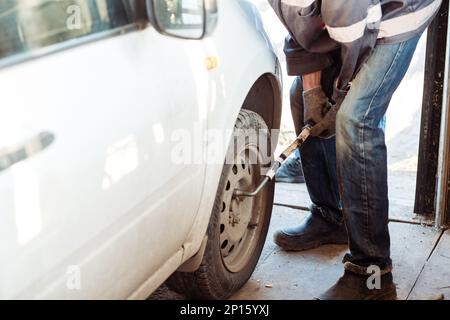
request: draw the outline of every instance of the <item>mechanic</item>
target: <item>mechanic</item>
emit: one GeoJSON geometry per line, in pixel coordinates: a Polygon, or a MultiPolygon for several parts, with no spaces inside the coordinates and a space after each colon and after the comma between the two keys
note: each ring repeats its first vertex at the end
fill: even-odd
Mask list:
{"type": "Polygon", "coordinates": [[[294,121],[312,127],[311,136],[301,148],[301,157],[306,184],[313,204],[309,215],[301,225],[277,231],[274,240],[282,248],[289,251],[307,250],[325,244],[349,244],[349,253],[344,256],[344,275],[329,289],[317,298],[326,300],[347,299],[396,299],[396,289],[392,275],[388,217],[387,158],[384,131],[380,126],[393,94],[406,73],[421,35],[439,10],[441,0],[268,0],[289,33],[285,45],[288,75],[299,76],[294,84],[294,91],[300,110],[294,121]],[[374,271],[379,281],[372,282],[374,271]]]}

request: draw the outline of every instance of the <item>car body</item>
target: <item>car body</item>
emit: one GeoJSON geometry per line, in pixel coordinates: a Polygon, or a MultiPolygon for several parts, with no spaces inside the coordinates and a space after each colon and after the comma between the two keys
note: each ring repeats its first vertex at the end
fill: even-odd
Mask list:
{"type": "MultiPolygon", "coordinates": [[[[38,16],[42,0],[26,1],[36,7],[17,12],[16,20],[24,22],[20,29],[23,48],[0,52],[0,85],[2,89],[0,130],[0,299],[145,299],[182,265],[188,266],[190,259],[198,253],[204,241],[226,151],[231,135],[227,133],[221,141],[200,138],[211,130],[230,132],[241,109],[245,107],[261,115],[270,128],[279,129],[281,110],[281,81],[278,60],[264,31],[253,2],[245,0],[221,0],[217,2],[218,18],[212,31],[199,39],[185,39],[164,34],[144,17],[84,35],[80,34],[47,44],[41,39],[30,44],[26,43],[27,31],[31,39],[46,18],[38,16]],[[192,142],[192,160],[173,161],[174,150],[192,142]],[[1,166],[9,156],[10,162],[1,166]],[[15,151],[16,160],[10,160],[15,151]]],[[[101,19],[121,10],[105,0],[86,2],[98,5],[96,13],[101,19]]],[[[81,1],[64,1],[69,5],[78,5],[71,14],[78,8],[94,17],[94,12],[81,1]]],[[[136,5],[134,0],[112,1],[136,5]]],[[[7,0],[14,6],[23,1],[7,0]]],[[[149,1],[139,3],[148,8],[149,1]]]]}

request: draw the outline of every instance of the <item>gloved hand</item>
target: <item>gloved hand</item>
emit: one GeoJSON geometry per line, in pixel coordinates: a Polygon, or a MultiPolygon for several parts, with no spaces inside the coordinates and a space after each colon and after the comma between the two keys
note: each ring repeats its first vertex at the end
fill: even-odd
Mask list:
{"type": "Polygon", "coordinates": [[[328,98],[320,86],[303,92],[304,112],[304,119],[305,125],[311,127],[310,135],[325,138],[329,138],[335,134],[335,121],[337,112],[336,108],[331,105],[328,98]]]}
{"type": "Polygon", "coordinates": [[[338,109],[335,104],[331,106],[326,114],[320,122],[313,126],[310,130],[310,135],[312,136],[316,136],[327,139],[332,137],[335,135],[336,123],[336,117],[338,109]]]}

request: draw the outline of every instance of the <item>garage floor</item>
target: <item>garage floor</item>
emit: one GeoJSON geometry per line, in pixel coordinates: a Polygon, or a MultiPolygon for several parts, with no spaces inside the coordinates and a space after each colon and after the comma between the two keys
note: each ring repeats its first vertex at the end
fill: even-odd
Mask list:
{"type": "MultiPolygon", "coordinates": [[[[306,213],[298,210],[280,206],[275,206],[270,234],[257,269],[251,279],[232,299],[273,299],[278,300],[311,299],[332,285],[342,273],[342,258],[347,250],[347,246],[330,245],[300,253],[283,252],[272,242],[271,235],[277,228],[289,225],[298,224],[306,213]]],[[[394,261],[394,275],[398,290],[399,299],[425,299],[432,298],[440,293],[450,297],[450,233],[442,233],[432,228],[404,223],[390,223],[392,243],[392,257],[394,261]]]]}
{"type": "MultiPolygon", "coordinates": [[[[285,300],[311,299],[332,285],[342,273],[343,269],[341,259],[347,250],[347,246],[328,245],[320,248],[298,253],[283,252],[272,241],[273,232],[279,228],[300,223],[306,212],[297,208],[309,203],[305,186],[296,184],[277,184],[275,203],[270,230],[260,261],[251,279],[232,299],[237,300],[258,300],[262,299],[285,300]]],[[[407,221],[390,223],[395,282],[397,283],[399,299],[434,299],[443,293],[445,299],[450,299],[450,231],[445,232],[425,225],[417,225],[419,219],[410,214],[405,213],[408,207],[402,200],[401,193],[396,192],[398,197],[391,197],[391,218],[407,221]]],[[[163,286],[149,299],[185,299],[163,286]]]]}

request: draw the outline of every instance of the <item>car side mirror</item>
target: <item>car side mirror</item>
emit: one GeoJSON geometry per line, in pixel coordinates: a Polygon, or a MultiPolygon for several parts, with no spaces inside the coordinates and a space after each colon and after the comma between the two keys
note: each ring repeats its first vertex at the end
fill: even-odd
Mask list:
{"type": "Polygon", "coordinates": [[[217,0],[147,0],[147,8],[149,19],[153,26],[161,33],[167,35],[185,39],[201,39],[209,35],[214,31],[218,18],[218,11],[217,0]]]}

